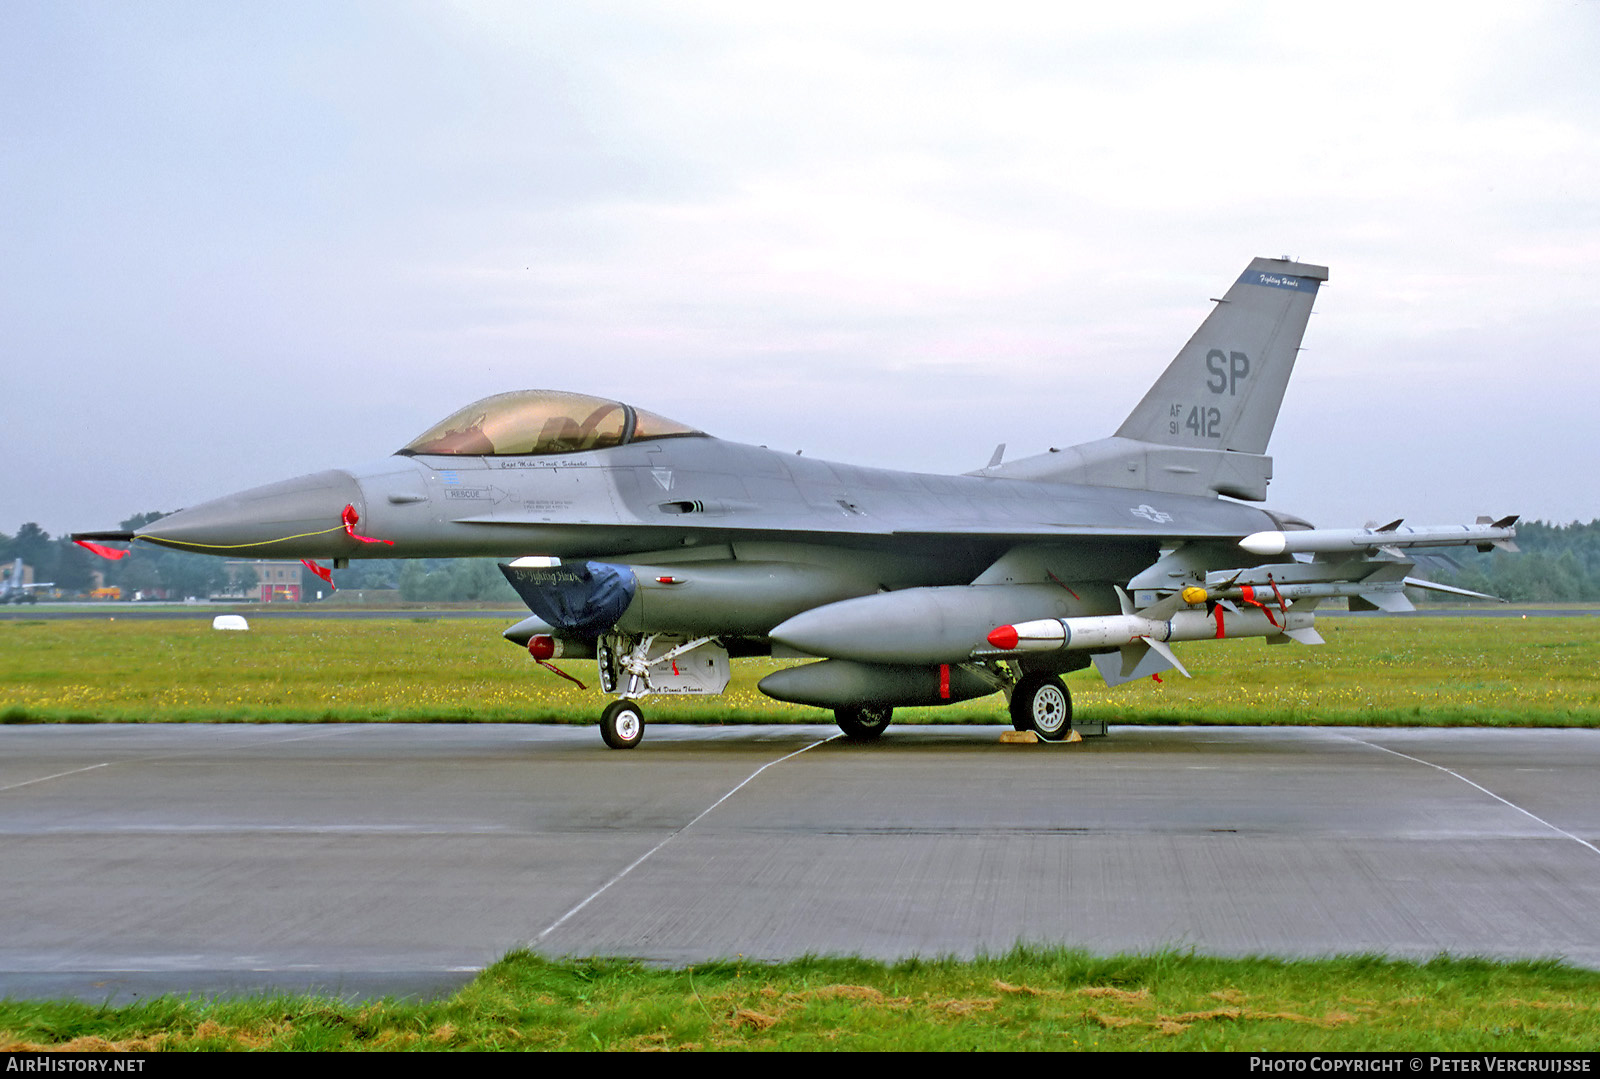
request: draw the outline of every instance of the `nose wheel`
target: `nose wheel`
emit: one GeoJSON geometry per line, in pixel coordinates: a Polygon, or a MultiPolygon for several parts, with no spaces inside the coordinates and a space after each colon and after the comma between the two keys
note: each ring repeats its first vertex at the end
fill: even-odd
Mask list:
{"type": "Polygon", "coordinates": [[[623,699],[614,701],[603,711],[600,721],[601,735],[607,746],[613,749],[631,749],[638,745],[642,738],[645,726],[642,711],[635,701],[623,699]]]}

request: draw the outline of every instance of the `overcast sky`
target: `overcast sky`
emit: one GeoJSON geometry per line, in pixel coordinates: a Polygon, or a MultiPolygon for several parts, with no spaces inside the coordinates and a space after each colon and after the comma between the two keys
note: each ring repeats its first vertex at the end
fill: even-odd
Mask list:
{"type": "Polygon", "coordinates": [[[1009,459],[1110,434],[1253,255],[1287,256],[1331,266],[1273,441],[1272,505],[1336,528],[1402,516],[1420,525],[1512,513],[1564,522],[1600,517],[1600,3],[1159,4],[711,3],[148,3],[9,0],[0,5],[0,450],[0,532],[35,520],[51,533],[106,528],[136,511],[169,510],[282,477],[382,458],[467,401],[505,390],[546,387],[618,397],[725,437],[857,464],[953,473],[982,466],[1002,440],[1009,459]]]}

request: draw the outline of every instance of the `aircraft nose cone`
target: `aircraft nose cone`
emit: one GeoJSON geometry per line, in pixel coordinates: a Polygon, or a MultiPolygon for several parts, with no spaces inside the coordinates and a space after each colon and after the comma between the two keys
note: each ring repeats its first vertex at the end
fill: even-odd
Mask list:
{"type": "Polygon", "coordinates": [[[136,530],[133,538],[181,550],[237,557],[330,557],[350,554],[356,543],[345,534],[342,516],[345,506],[353,505],[359,515],[366,515],[362,493],[354,477],[342,470],[329,470],[240,492],[180,511],[136,530]]]}

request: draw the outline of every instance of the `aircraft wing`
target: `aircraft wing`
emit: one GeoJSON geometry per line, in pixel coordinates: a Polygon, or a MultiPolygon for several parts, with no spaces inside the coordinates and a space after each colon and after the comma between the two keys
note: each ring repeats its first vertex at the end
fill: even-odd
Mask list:
{"type": "Polygon", "coordinates": [[[996,628],[972,654],[974,658],[1008,657],[1077,649],[1095,651],[1091,659],[1107,684],[1113,686],[1175,668],[1188,675],[1166,642],[1259,635],[1271,643],[1321,644],[1312,613],[1325,599],[1344,598],[1352,611],[1410,612],[1416,609],[1404,592],[1412,587],[1489,600],[1494,597],[1409,576],[1415,565],[1406,555],[1413,548],[1463,547],[1514,550],[1515,516],[1495,520],[1482,516],[1476,525],[1400,528],[1400,520],[1379,528],[1255,533],[1238,542],[1239,554],[1282,560],[1244,560],[1235,568],[1213,568],[1221,550],[1210,544],[1197,551],[1179,545],[1129,581],[1128,589],[1116,588],[1121,614],[1037,619],[996,628]]]}

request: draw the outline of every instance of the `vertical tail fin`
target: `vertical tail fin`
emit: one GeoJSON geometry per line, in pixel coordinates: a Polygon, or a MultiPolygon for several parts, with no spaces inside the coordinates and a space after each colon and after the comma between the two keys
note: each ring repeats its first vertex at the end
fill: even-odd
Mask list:
{"type": "Polygon", "coordinates": [[[1113,436],[1005,464],[994,461],[978,475],[1264,500],[1273,463],[1265,454],[1319,286],[1329,277],[1326,267],[1258,257],[1243,273],[1113,436]]]}
{"type": "Polygon", "coordinates": [[[1170,446],[1262,454],[1268,445],[1320,283],[1328,279],[1327,267],[1259,257],[1253,260],[1116,433],[1118,437],[1170,446]]]}

